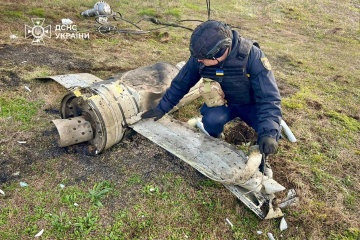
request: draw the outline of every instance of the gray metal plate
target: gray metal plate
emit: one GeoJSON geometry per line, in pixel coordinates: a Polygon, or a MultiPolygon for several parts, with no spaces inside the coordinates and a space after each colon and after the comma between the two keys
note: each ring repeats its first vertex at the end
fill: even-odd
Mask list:
{"type": "MultiPolygon", "coordinates": [[[[165,116],[157,121],[150,119],[143,119],[129,126],[134,130],[178,157],[212,180],[219,181],[232,177],[235,168],[244,168],[247,158],[243,152],[235,149],[229,144],[219,139],[209,137],[184,123],[175,120],[167,116],[165,116]]],[[[265,214],[260,208],[263,202],[248,191],[238,186],[224,184],[226,188],[230,190],[234,195],[262,219],[265,217],[265,214]]]]}
{"type": "Polygon", "coordinates": [[[76,73],[78,74],[73,74],[59,75],[42,77],[36,78],[39,79],[50,79],[54,80],[69,90],[73,88],[80,87],[84,88],[86,87],[90,87],[92,84],[103,81],[103,80],[91,74],[87,73],[76,73]]]}
{"type": "Polygon", "coordinates": [[[184,161],[208,177],[216,181],[220,181],[232,178],[237,169],[246,167],[245,166],[247,158],[243,152],[235,149],[229,144],[219,139],[207,136],[184,123],[175,120],[166,116],[157,121],[150,119],[142,120],[130,126],[136,131],[155,143],[164,148],[184,161]]]}

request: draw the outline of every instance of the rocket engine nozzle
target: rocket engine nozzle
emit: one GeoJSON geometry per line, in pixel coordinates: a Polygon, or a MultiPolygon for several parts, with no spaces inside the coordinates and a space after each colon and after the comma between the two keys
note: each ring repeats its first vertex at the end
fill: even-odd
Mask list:
{"type": "Polygon", "coordinates": [[[111,15],[112,13],[112,11],[110,5],[103,1],[98,1],[100,2],[95,3],[94,7],[91,9],[89,9],[81,13],[82,16],[89,17],[93,17],[103,15],[111,15]]]}
{"type": "Polygon", "coordinates": [[[58,131],[59,135],[58,140],[58,144],[60,147],[64,147],[88,141],[92,139],[93,139],[94,135],[93,130],[90,123],[83,116],[80,116],[71,118],[63,119],[58,119],[52,120],[58,131]]]}

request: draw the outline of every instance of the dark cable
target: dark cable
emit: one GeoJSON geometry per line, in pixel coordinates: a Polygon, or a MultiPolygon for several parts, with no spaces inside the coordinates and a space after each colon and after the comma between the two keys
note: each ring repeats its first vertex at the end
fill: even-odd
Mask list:
{"type": "MultiPolygon", "coordinates": [[[[158,19],[154,17],[144,17],[141,19],[136,23],[131,22],[123,18],[121,13],[119,12],[113,12],[113,14],[111,15],[99,15],[95,17],[95,22],[101,26],[97,27],[97,31],[101,33],[101,34],[113,32],[124,33],[141,34],[148,33],[152,31],[164,28],[171,26],[172,27],[178,27],[193,31],[193,29],[181,25],[176,23],[168,23],[161,21],[158,19]],[[107,19],[106,20],[111,17],[116,21],[120,20],[128,23],[132,25],[138,29],[138,30],[121,29],[117,29],[116,26],[110,25],[106,25],[107,21],[105,21],[106,23],[100,21],[101,16],[102,17],[107,19]],[[161,27],[150,29],[146,31],[142,30],[137,24],[141,22],[142,20],[146,20],[158,25],[163,25],[163,27],[161,27]]],[[[207,6],[208,20],[210,20],[210,11],[211,11],[210,7],[211,5],[210,0],[206,0],[207,6]]],[[[177,22],[182,22],[191,21],[204,22],[201,20],[192,20],[188,19],[190,20],[181,20],[177,22]]]]}
{"type": "Polygon", "coordinates": [[[210,19],[210,0],[206,0],[207,5],[208,19],[209,21],[210,19]]]}
{"type": "Polygon", "coordinates": [[[178,27],[183,28],[188,30],[193,31],[193,29],[183,26],[173,23],[166,23],[161,21],[156,18],[152,17],[146,17],[142,19],[147,20],[152,22],[152,23],[160,25],[169,26],[178,27]]]}
{"type": "Polygon", "coordinates": [[[140,30],[142,30],[140,27],[133,23],[123,18],[122,17],[120,13],[119,12],[120,17],[113,16],[114,20],[117,20],[115,21],[120,20],[127,22],[128,23],[129,23],[134,26],[140,30]]]}

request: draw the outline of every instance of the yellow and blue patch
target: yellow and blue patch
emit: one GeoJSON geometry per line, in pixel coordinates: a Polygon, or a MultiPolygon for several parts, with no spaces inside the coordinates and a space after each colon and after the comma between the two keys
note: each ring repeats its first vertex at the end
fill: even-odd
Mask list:
{"type": "Polygon", "coordinates": [[[217,71],[216,69],[216,76],[224,76],[224,71],[222,69],[218,69],[217,71]]]}

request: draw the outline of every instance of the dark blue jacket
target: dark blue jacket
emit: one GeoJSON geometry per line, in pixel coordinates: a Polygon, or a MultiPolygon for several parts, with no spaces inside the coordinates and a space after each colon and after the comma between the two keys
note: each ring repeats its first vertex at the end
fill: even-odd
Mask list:
{"type": "MultiPolygon", "coordinates": [[[[258,48],[252,45],[246,66],[246,73],[249,74],[250,86],[243,89],[239,89],[239,92],[246,90],[251,92],[251,102],[256,105],[258,122],[258,135],[260,136],[267,135],[272,137],[278,139],[280,133],[281,109],[280,104],[281,100],[277,84],[272,72],[265,68],[261,59],[265,57],[264,53],[258,48]]],[[[174,79],[159,103],[157,107],[165,113],[169,112],[189,91],[201,78],[200,70],[204,68],[204,64],[200,62],[194,57],[190,57],[185,65],[174,79]]],[[[237,32],[233,30],[233,41],[231,51],[224,63],[234,57],[238,54],[239,44],[239,36],[237,32]]],[[[236,105],[237,103],[228,102],[228,105],[236,105]]],[[[226,99],[226,91],[224,91],[225,97],[226,99]]]]}

